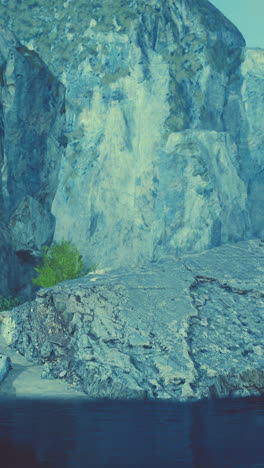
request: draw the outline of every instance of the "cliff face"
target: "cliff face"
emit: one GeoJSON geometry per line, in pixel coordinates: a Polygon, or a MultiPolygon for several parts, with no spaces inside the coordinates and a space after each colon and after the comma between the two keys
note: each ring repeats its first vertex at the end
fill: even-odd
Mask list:
{"type": "MultiPolygon", "coordinates": [[[[231,102],[238,107],[241,82],[239,71],[244,42],[239,32],[214,9],[204,2],[196,4],[184,1],[133,5],[119,17],[105,24],[109,12],[99,9],[96,16],[91,12],[86,37],[88,56],[78,65],[77,78],[89,91],[85,103],[83,87],[78,93],[72,91],[68,98],[80,99],[81,105],[73,130],[78,129],[78,147],[70,143],[68,151],[69,159],[64,160],[60,176],[60,184],[51,209],[57,220],[55,238],[60,239],[65,235],[73,239],[82,251],[104,266],[131,265],[158,258],[165,252],[172,251],[177,254],[205,249],[225,242],[238,240],[249,234],[250,228],[246,203],[246,187],[238,176],[238,155],[232,141],[226,132],[228,125],[224,118],[224,109],[227,115],[231,102]]],[[[72,81],[71,74],[67,75],[67,88],[70,92],[72,81]]],[[[232,124],[233,135],[239,130],[232,124]]]]}
{"type": "Polygon", "coordinates": [[[245,54],[245,58],[241,68],[244,80],[241,91],[241,95],[245,108],[246,117],[244,126],[242,128],[243,132],[241,135],[241,153],[244,156],[241,161],[241,175],[248,185],[248,203],[252,224],[253,236],[264,236],[264,212],[263,208],[264,204],[264,121],[263,117],[264,109],[264,50],[258,49],[248,49],[245,54]]]}
{"type": "Polygon", "coordinates": [[[37,54],[19,43],[11,32],[1,27],[0,34],[0,166],[1,171],[0,184],[0,211],[1,217],[0,252],[1,259],[0,294],[7,296],[11,292],[15,293],[23,289],[29,295],[32,289],[31,282],[33,275],[33,266],[44,243],[52,241],[55,225],[55,219],[51,212],[51,205],[57,186],[61,155],[60,138],[64,124],[64,88],[49,71],[44,63],[37,54]]]}
{"type": "MultiPolygon", "coordinates": [[[[250,52],[245,52],[245,42],[238,30],[214,7],[206,0],[154,0],[146,2],[114,0],[107,2],[68,0],[64,2],[50,0],[48,6],[39,0],[18,3],[11,0],[0,5],[0,20],[13,29],[24,45],[37,51],[55,75],[66,86],[66,129],[62,142],[67,149],[59,170],[59,158],[52,172],[53,182],[46,178],[46,195],[56,222],[54,240],[70,239],[75,243],[88,264],[98,263],[103,267],[131,266],[158,259],[168,252],[175,254],[197,251],[259,235],[263,232],[262,197],[261,193],[263,162],[261,124],[255,121],[252,87],[256,86],[255,63],[250,52]]],[[[41,177],[42,170],[39,166],[34,169],[34,177],[41,177]]],[[[256,97],[260,116],[263,101],[256,97]]],[[[52,219],[50,213],[43,225],[48,226],[52,219]]]]}

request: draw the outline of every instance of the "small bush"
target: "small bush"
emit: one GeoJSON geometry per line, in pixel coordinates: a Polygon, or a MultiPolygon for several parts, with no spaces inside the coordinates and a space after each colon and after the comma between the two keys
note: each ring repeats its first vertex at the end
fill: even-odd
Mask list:
{"type": "Polygon", "coordinates": [[[9,310],[10,310],[14,307],[20,305],[21,303],[20,299],[17,297],[10,297],[12,296],[6,297],[0,296],[0,311],[9,310]]]}
{"type": "Polygon", "coordinates": [[[60,243],[54,242],[52,246],[42,246],[42,263],[39,267],[34,269],[39,273],[38,278],[32,279],[33,284],[43,287],[50,287],[60,282],[77,278],[85,275],[90,272],[95,271],[98,265],[95,265],[91,268],[85,269],[82,257],[75,246],[68,241],[63,241],[60,243]]]}

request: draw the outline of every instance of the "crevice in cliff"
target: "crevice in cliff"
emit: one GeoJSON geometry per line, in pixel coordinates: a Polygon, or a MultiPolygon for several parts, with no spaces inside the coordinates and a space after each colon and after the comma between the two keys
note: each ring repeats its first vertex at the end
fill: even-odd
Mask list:
{"type": "Polygon", "coordinates": [[[190,385],[196,396],[205,398],[218,397],[259,395],[263,393],[264,377],[261,365],[264,345],[261,331],[263,299],[264,293],[251,288],[236,287],[210,276],[195,274],[192,269],[182,262],[185,268],[193,274],[194,280],[189,287],[192,306],[198,315],[189,316],[189,327],[186,339],[189,355],[197,374],[196,380],[190,385]]]}
{"type": "Polygon", "coordinates": [[[222,282],[215,278],[210,276],[200,275],[195,274],[193,270],[185,264],[183,260],[181,258],[181,262],[184,267],[185,267],[187,271],[191,272],[193,274],[194,280],[191,284],[190,287],[190,291],[191,291],[199,286],[199,284],[209,283],[213,283],[220,287],[221,288],[227,290],[228,292],[235,293],[241,295],[245,295],[250,293],[255,294],[256,294],[256,297],[264,297],[264,291],[263,293],[259,291],[252,289],[248,289],[235,287],[230,285],[226,282],[222,282]]]}

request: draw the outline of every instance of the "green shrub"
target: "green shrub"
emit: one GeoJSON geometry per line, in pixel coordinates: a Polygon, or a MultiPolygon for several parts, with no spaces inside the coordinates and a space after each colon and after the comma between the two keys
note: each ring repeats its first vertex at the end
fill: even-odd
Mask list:
{"type": "Polygon", "coordinates": [[[90,272],[95,271],[98,265],[94,265],[92,268],[84,269],[84,264],[82,258],[77,249],[77,248],[68,241],[63,241],[60,243],[54,242],[51,247],[45,246],[42,247],[42,263],[39,267],[34,269],[39,273],[38,278],[32,279],[33,284],[43,287],[50,287],[60,282],[83,276],[90,272]]]}
{"type": "Polygon", "coordinates": [[[0,311],[9,310],[18,305],[22,303],[18,297],[10,297],[12,296],[6,297],[0,296],[0,311]]]}

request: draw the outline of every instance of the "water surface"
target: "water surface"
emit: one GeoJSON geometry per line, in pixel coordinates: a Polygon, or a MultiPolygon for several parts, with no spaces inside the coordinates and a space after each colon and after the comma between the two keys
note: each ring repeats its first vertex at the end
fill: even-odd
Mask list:
{"type": "Polygon", "coordinates": [[[264,398],[243,398],[205,401],[189,404],[149,401],[95,401],[91,402],[82,400],[49,401],[4,399],[0,400],[0,466],[4,468],[36,468],[40,467],[51,468],[133,468],[172,468],[176,467],[183,468],[247,468],[264,467],[264,398]]]}

